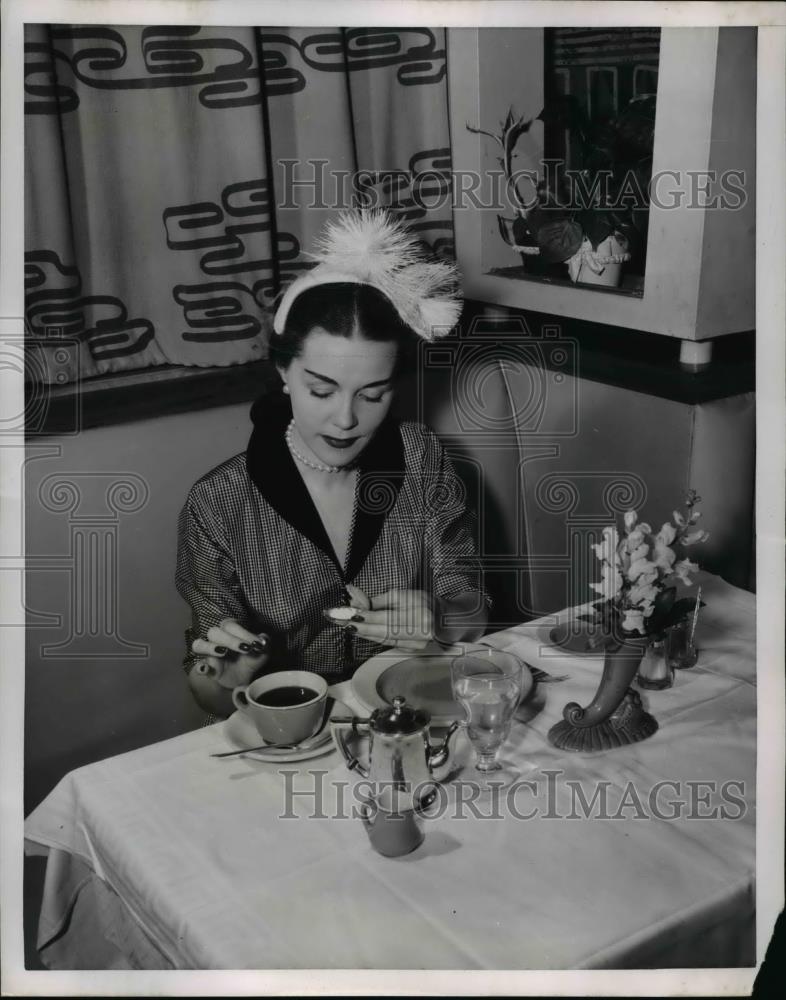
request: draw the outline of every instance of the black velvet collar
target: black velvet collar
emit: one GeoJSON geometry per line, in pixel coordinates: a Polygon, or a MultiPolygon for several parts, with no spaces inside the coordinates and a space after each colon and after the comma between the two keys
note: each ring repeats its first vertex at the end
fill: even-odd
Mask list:
{"type": "Polygon", "coordinates": [[[388,416],[360,457],[357,508],[348,557],[346,575],[338,562],[321,519],[286,444],[285,431],[292,415],[289,399],[282,393],[272,393],[259,398],[250,410],[254,427],[246,454],[246,462],[249,476],[264,498],[284,519],[326,553],[336,566],[345,582],[353,582],[378,538],[388,513],[395,503],[403,479],[405,467],[402,439],[398,423],[388,416]]]}

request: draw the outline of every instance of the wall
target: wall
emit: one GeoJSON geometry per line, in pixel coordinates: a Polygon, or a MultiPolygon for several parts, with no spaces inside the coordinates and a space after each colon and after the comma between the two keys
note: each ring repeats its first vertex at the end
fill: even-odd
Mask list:
{"type": "MultiPolygon", "coordinates": [[[[740,329],[752,325],[755,313],[756,259],[755,227],[756,223],[755,185],[756,169],[756,74],[757,28],[720,28],[718,34],[718,67],[713,104],[709,170],[719,179],[736,174],[735,184],[743,186],[744,197],[736,204],[741,192],[735,192],[732,210],[708,210],[705,215],[702,243],[702,264],[697,321],[697,337],[713,337],[716,331],[735,324],[740,329]],[[728,294],[730,285],[734,290],[733,297],[728,294]]],[[[709,182],[710,195],[720,199],[720,183],[709,182]]]]}
{"type": "Polygon", "coordinates": [[[203,724],[204,716],[191,699],[180,665],[188,609],[173,587],[177,516],[189,486],[203,473],[246,446],[249,404],[243,404],[86,431],[72,437],[38,439],[28,450],[26,473],[27,604],[31,617],[27,635],[25,811],[35,805],[67,771],[85,763],[169,737],[203,724]],[[74,624],[82,612],[79,591],[72,587],[69,567],[73,567],[71,534],[100,543],[92,552],[94,589],[94,636],[74,637],[74,624]],[[115,506],[128,506],[129,495],[142,483],[150,493],[138,511],[114,514],[106,502],[107,484],[125,480],[135,485],[114,497],[115,506]],[[125,642],[149,646],[144,655],[119,658],[116,653],[139,653],[102,634],[115,606],[117,610],[117,631],[125,642]],[[50,508],[74,499],[59,482],[77,484],[79,507],[69,510],[47,510],[38,492],[43,483],[50,508]],[[61,626],[36,624],[37,612],[62,616],[61,626]],[[51,451],[57,446],[60,457],[35,457],[38,445],[51,451]],[[113,559],[111,533],[115,529],[117,538],[115,571],[105,563],[113,559]],[[44,649],[70,640],[73,648],[58,649],[44,649]],[[116,587],[115,602],[106,602],[116,587]]]}
{"type": "Polygon", "coordinates": [[[681,503],[688,488],[701,495],[702,526],[711,532],[707,543],[687,554],[738,587],[749,587],[754,542],[752,521],[755,453],[755,395],[748,391],[698,404],[666,398],[584,377],[586,348],[574,337],[559,335],[550,339],[518,334],[514,340],[482,343],[482,336],[434,349],[435,356],[450,351],[450,365],[428,370],[419,394],[411,391],[401,402],[401,413],[423,419],[439,433],[465,483],[468,499],[480,515],[480,548],[488,587],[494,599],[493,625],[506,626],[590,600],[589,582],[598,579],[598,569],[589,545],[623,510],[633,507],[657,529],[681,503]],[[560,368],[549,368],[548,352],[565,359],[560,368]]]}

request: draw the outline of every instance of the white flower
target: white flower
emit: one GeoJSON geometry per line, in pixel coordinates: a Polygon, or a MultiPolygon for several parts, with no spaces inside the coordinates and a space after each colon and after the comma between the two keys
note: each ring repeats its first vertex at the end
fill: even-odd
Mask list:
{"type": "Polygon", "coordinates": [[[596,591],[606,600],[613,600],[618,596],[622,588],[623,579],[620,573],[615,567],[611,566],[608,562],[604,562],[602,570],[602,580],[597,583],[589,583],[590,588],[596,591]]]}
{"type": "Polygon", "coordinates": [[[644,535],[639,528],[636,528],[622,540],[621,547],[625,553],[630,554],[637,549],[640,545],[644,543],[644,535]]]}
{"type": "Polygon", "coordinates": [[[693,584],[688,574],[699,570],[699,565],[689,559],[685,558],[675,563],[673,570],[674,574],[685,584],[689,586],[693,584]]]}
{"type": "Polygon", "coordinates": [[[608,526],[603,529],[601,543],[591,545],[598,559],[607,563],[613,564],[617,564],[617,554],[618,536],[616,527],[608,526]]]}
{"type": "Polygon", "coordinates": [[[660,576],[660,572],[656,567],[641,575],[636,582],[636,585],[641,586],[646,586],[652,583],[658,583],[660,576]]]}
{"type": "Polygon", "coordinates": [[[673,510],[673,519],[676,525],[683,527],[685,526],[685,520],[678,510],[673,510]]]}
{"type": "Polygon", "coordinates": [[[645,543],[643,543],[630,553],[631,564],[635,563],[639,560],[644,559],[649,555],[649,546],[645,543]]]}
{"type": "Polygon", "coordinates": [[[709,537],[709,532],[702,530],[695,530],[697,531],[690,532],[683,536],[681,540],[684,545],[689,545],[706,541],[709,537]]]}
{"type": "Polygon", "coordinates": [[[676,554],[669,544],[663,541],[660,535],[656,537],[653,549],[653,561],[654,565],[663,570],[665,575],[669,574],[676,559],[676,554]]]}
{"type": "Polygon", "coordinates": [[[658,589],[653,582],[635,584],[630,590],[627,596],[630,604],[638,607],[643,610],[642,605],[647,605],[651,607],[658,593],[658,589]]]}
{"type": "Polygon", "coordinates": [[[638,516],[635,510],[630,510],[624,513],[624,522],[625,528],[628,533],[633,529],[637,522],[638,516]]]}
{"type": "Polygon", "coordinates": [[[635,527],[627,536],[623,541],[622,546],[628,553],[632,553],[642,545],[646,543],[647,536],[651,533],[651,528],[647,523],[643,522],[635,527]]]}
{"type": "Polygon", "coordinates": [[[700,519],[702,515],[701,511],[693,510],[688,520],[688,523],[694,523],[700,519]]]}
{"type": "Polygon", "coordinates": [[[671,545],[674,541],[676,536],[676,530],[670,522],[665,522],[655,538],[667,545],[671,545]]]}
{"type": "Polygon", "coordinates": [[[658,575],[657,566],[646,558],[638,558],[635,562],[632,561],[627,573],[628,579],[634,583],[644,576],[651,580],[656,579],[658,575]]]}
{"type": "Polygon", "coordinates": [[[622,624],[622,628],[624,632],[638,632],[643,635],[645,634],[644,617],[643,611],[635,610],[625,610],[622,624]]]}

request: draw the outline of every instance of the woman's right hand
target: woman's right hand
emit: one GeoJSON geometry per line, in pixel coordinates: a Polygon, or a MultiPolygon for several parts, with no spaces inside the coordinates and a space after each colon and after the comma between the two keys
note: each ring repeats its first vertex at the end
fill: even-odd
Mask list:
{"type": "Polygon", "coordinates": [[[270,657],[270,637],[264,633],[253,634],[233,619],[224,619],[219,625],[208,630],[206,639],[196,639],[192,644],[192,651],[200,657],[193,669],[197,674],[212,678],[220,687],[230,690],[240,685],[248,684],[270,657]]]}

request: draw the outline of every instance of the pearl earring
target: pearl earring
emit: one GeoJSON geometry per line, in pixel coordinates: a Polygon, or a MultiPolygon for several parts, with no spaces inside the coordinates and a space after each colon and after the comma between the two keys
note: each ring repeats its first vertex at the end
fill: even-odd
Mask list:
{"type": "Polygon", "coordinates": [[[290,394],[290,390],[288,385],[284,383],[282,387],[284,394],[290,394]]]}

